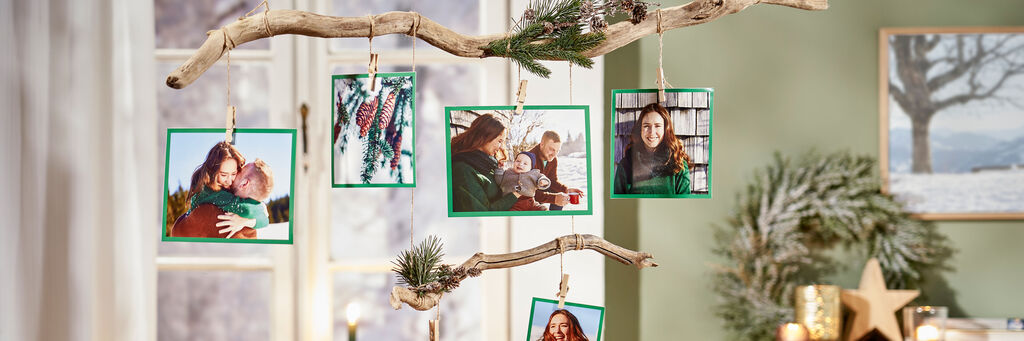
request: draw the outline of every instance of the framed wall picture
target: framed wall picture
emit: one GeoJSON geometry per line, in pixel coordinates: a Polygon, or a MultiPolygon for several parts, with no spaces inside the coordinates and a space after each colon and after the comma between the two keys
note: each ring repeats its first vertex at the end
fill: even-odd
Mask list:
{"type": "Polygon", "coordinates": [[[959,219],[1024,219],[1024,27],[973,27],[969,28],[884,28],[879,35],[879,61],[880,163],[884,189],[922,219],[938,220],[959,219]]]}
{"type": "Polygon", "coordinates": [[[589,122],[589,106],[571,105],[552,105],[548,106],[525,106],[522,114],[516,114],[513,106],[446,107],[448,174],[449,217],[568,215],[592,215],[591,156],[589,122]]]}
{"type": "Polygon", "coordinates": [[[415,187],[415,148],[414,144],[416,76],[414,72],[378,73],[371,79],[368,74],[336,75],[332,77],[332,150],[332,187],[415,187]]]}
{"type": "Polygon", "coordinates": [[[163,241],[257,243],[291,244],[293,236],[291,218],[294,205],[294,172],[296,129],[236,129],[231,143],[225,142],[225,129],[168,129],[164,184],[164,211],[161,237],[163,241]]]}
{"type": "Polygon", "coordinates": [[[711,198],[713,90],[709,88],[682,88],[678,89],[665,89],[667,99],[662,103],[658,103],[658,89],[634,89],[612,90],[611,138],[612,160],[610,164],[610,198],[711,198]]]}
{"type": "Polygon", "coordinates": [[[544,299],[534,297],[532,303],[530,321],[528,332],[528,341],[562,340],[569,341],[599,341],[601,338],[605,308],[601,307],[576,303],[565,302],[564,308],[559,308],[557,300],[544,299]]]}

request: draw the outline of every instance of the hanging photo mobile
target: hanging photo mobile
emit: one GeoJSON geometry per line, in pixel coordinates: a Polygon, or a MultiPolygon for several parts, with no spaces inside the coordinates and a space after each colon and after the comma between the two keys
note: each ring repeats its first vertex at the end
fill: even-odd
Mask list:
{"type": "Polygon", "coordinates": [[[516,106],[446,107],[448,167],[448,204],[450,217],[553,215],[591,215],[592,209],[589,116],[589,106],[560,105],[556,106],[525,106],[521,114],[515,114],[516,106]]]}
{"type": "Polygon", "coordinates": [[[164,189],[164,221],[162,225],[162,241],[263,243],[292,244],[292,225],[290,219],[293,207],[294,161],[296,129],[236,129],[231,143],[225,141],[225,129],[168,129],[164,189]]]}
{"type": "Polygon", "coordinates": [[[396,73],[378,73],[372,76],[365,74],[332,76],[332,187],[415,187],[414,129],[415,125],[415,72],[410,72],[396,73]]]}
{"type": "Polygon", "coordinates": [[[686,89],[664,89],[665,101],[659,102],[659,89],[642,89],[612,90],[612,135],[611,198],[711,198],[711,153],[713,105],[713,88],[690,88],[686,89]]]}
{"type": "Polygon", "coordinates": [[[533,298],[528,335],[528,340],[554,340],[577,341],[599,341],[602,333],[604,312],[606,308],[597,306],[566,302],[563,308],[559,308],[558,301],[540,298],[533,298]]]}

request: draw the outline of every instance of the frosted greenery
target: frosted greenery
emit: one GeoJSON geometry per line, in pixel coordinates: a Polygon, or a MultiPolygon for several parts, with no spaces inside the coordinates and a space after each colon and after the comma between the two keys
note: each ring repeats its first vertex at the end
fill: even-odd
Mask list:
{"type": "Polygon", "coordinates": [[[773,163],[755,173],[754,180],[738,196],[737,203],[725,227],[716,227],[715,253],[727,259],[727,263],[715,265],[714,289],[720,297],[717,313],[738,340],[773,340],[776,326],[794,320],[793,295],[796,286],[821,283],[822,278],[836,268],[836,263],[826,253],[838,244],[867,259],[873,256],[879,260],[889,289],[917,287],[926,268],[939,266],[952,252],[945,237],[938,234],[932,224],[912,219],[899,203],[880,191],[881,183],[874,173],[876,166],[874,158],[840,153],[825,156],[809,153],[795,162],[776,154],[773,163]]]}

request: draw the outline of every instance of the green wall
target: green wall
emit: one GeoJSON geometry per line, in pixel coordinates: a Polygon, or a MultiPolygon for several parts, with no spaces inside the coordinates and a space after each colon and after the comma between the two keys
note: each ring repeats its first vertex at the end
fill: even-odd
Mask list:
{"type": "MultiPolygon", "coordinates": [[[[771,5],[757,5],[704,25],[670,31],[664,36],[666,77],[676,87],[715,87],[713,200],[607,200],[606,233],[609,240],[652,253],[661,267],[639,271],[610,262],[606,268],[607,340],[716,340],[729,338],[719,318],[714,315],[716,296],[712,290],[708,264],[721,261],[710,253],[713,241],[712,225],[723,225],[739,191],[749,181],[754,170],[768,164],[775,150],[792,157],[813,148],[822,152],[846,151],[878,157],[878,31],[880,27],[1024,25],[1024,1],[886,0],[832,0],[827,11],[812,12],[771,5]]],[[[929,277],[924,290],[930,304],[952,306],[951,317],[995,317],[1024,316],[1024,270],[1024,221],[972,221],[968,222],[937,222],[938,230],[950,238],[957,252],[948,264],[953,269],[929,277]]],[[[657,36],[650,36],[606,56],[606,89],[653,87],[658,56],[657,36]]],[[[830,281],[850,289],[856,287],[864,259],[850,259],[830,281]]],[[[682,1],[662,1],[665,7],[679,5],[682,1]]]]}

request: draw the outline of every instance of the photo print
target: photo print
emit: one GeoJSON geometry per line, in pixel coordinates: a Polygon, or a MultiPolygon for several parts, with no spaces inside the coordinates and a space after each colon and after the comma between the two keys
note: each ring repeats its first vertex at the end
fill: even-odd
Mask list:
{"type": "Polygon", "coordinates": [[[558,308],[558,301],[540,298],[533,298],[528,336],[528,340],[533,341],[561,340],[568,341],[599,341],[601,336],[605,308],[601,307],[582,304],[565,302],[564,308],[558,308]]]}
{"type": "Polygon", "coordinates": [[[494,216],[579,215],[592,215],[592,204],[590,156],[589,106],[560,106],[525,106],[522,114],[515,114],[515,106],[458,107],[446,107],[448,174],[448,209],[450,217],[494,216]]]}
{"type": "Polygon", "coordinates": [[[665,89],[666,101],[658,104],[658,89],[638,89],[612,90],[612,107],[614,111],[611,124],[612,162],[610,166],[611,175],[610,198],[711,198],[711,154],[713,103],[713,88],[682,88],[678,89],[665,89]]]}
{"type": "Polygon", "coordinates": [[[164,185],[164,221],[161,228],[163,241],[222,242],[292,244],[292,226],[290,218],[293,207],[294,161],[296,133],[295,129],[236,129],[232,143],[225,142],[225,129],[168,129],[164,185]]]}
{"type": "Polygon", "coordinates": [[[892,195],[919,219],[938,220],[1024,219],[1024,27],[917,28],[881,29],[880,82],[880,167],[884,191],[892,195]]]}
{"type": "Polygon", "coordinates": [[[336,75],[332,78],[332,187],[415,187],[415,151],[414,144],[416,76],[414,72],[377,73],[371,90],[370,78],[368,74],[336,75]]]}

